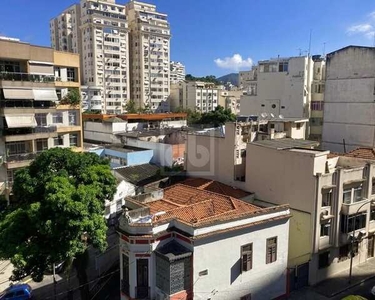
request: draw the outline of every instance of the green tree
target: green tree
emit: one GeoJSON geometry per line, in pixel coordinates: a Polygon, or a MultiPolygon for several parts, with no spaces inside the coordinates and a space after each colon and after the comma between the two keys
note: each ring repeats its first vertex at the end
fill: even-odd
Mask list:
{"type": "Polygon", "coordinates": [[[174,112],[179,113],[187,113],[187,121],[188,125],[191,124],[199,124],[200,122],[201,117],[201,113],[196,111],[194,111],[189,108],[184,109],[184,108],[180,106],[176,108],[174,112]]]}
{"type": "Polygon", "coordinates": [[[127,113],[132,113],[130,114],[137,113],[137,111],[136,104],[134,100],[129,100],[125,105],[125,109],[127,113]]]}
{"type": "Polygon", "coordinates": [[[222,106],[218,105],[215,109],[215,110],[210,112],[204,113],[202,115],[200,121],[201,124],[211,124],[215,126],[219,126],[224,124],[227,122],[233,122],[236,120],[236,116],[232,113],[230,109],[225,109],[222,106]]]}
{"type": "Polygon", "coordinates": [[[70,88],[66,96],[61,99],[60,104],[67,105],[75,106],[80,104],[81,100],[81,96],[80,92],[78,88],[70,88]]]}
{"type": "Polygon", "coordinates": [[[105,199],[112,199],[116,189],[115,178],[111,173],[108,161],[92,153],[76,153],[68,149],[54,148],[40,154],[31,165],[16,172],[14,181],[13,190],[17,205],[11,210],[5,214],[0,214],[0,259],[10,259],[15,267],[11,280],[18,280],[29,275],[36,281],[41,281],[45,272],[54,263],[62,261],[74,261],[81,289],[81,299],[87,299],[88,290],[86,268],[89,244],[102,251],[106,249],[106,236],[107,226],[103,216],[105,199]]]}

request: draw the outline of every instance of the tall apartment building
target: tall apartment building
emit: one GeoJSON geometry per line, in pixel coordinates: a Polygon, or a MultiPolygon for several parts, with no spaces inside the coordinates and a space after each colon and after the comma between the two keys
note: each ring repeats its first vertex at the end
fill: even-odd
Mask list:
{"type": "Polygon", "coordinates": [[[171,85],[170,104],[172,112],[178,108],[189,109],[195,111],[206,112],[213,111],[219,104],[219,97],[221,90],[212,83],[202,82],[184,81],[179,83],[171,85]]]}
{"type": "Polygon", "coordinates": [[[257,66],[253,66],[251,71],[240,71],[239,74],[239,85],[240,89],[247,91],[251,93],[252,89],[252,88],[255,84],[257,79],[257,66]]]}
{"type": "Polygon", "coordinates": [[[185,80],[186,73],[185,68],[185,67],[182,63],[178,62],[171,61],[170,64],[170,80],[171,84],[179,83],[180,82],[185,80]]]}
{"type": "Polygon", "coordinates": [[[170,91],[170,26],[166,15],[155,11],[157,6],[137,1],[131,1],[125,6],[130,30],[130,46],[131,50],[130,54],[131,90],[131,97],[136,102],[139,107],[148,107],[153,111],[164,112],[169,111],[168,99],[170,91]]]}
{"type": "Polygon", "coordinates": [[[0,129],[2,133],[0,139],[0,191],[8,196],[11,194],[11,188],[15,171],[28,165],[41,151],[56,147],[71,147],[79,152],[82,148],[82,127],[80,106],[60,105],[59,101],[67,95],[70,89],[80,89],[79,63],[79,55],[55,51],[50,48],[35,46],[12,39],[0,39],[0,129]]]}
{"type": "Polygon", "coordinates": [[[325,104],[324,110],[323,138],[322,143],[323,147],[332,151],[337,151],[342,152],[351,150],[358,147],[375,147],[375,73],[375,48],[371,47],[355,46],[349,46],[333,52],[327,55],[326,72],[326,83],[324,97],[325,104]]]}
{"type": "Polygon", "coordinates": [[[116,4],[114,0],[81,0],[79,4],[73,5],[50,22],[51,36],[51,44],[54,49],[81,54],[82,91],[88,110],[111,114],[119,114],[124,112],[126,103],[130,98],[129,47],[128,24],[126,18],[126,13],[124,5],[116,4]]]}

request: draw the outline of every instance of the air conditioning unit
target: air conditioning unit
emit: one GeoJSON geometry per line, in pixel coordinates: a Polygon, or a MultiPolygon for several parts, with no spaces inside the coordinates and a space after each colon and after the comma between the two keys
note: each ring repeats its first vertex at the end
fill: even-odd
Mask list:
{"type": "Polygon", "coordinates": [[[330,210],[328,209],[324,209],[323,211],[322,209],[321,215],[321,219],[328,219],[330,216],[330,210]]]}

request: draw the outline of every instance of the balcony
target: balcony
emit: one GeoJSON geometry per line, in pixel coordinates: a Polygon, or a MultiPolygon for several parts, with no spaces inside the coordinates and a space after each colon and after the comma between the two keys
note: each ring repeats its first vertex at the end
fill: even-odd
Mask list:
{"type": "Polygon", "coordinates": [[[2,134],[4,136],[5,142],[11,142],[29,140],[47,138],[57,136],[57,127],[55,126],[38,126],[34,128],[31,128],[3,129],[2,134]]]}
{"type": "Polygon", "coordinates": [[[30,82],[47,83],[51,83],[55,82],[55,77],[52,75],[40,75],[25,73],[16,73],[0,72],[0,80],[13,81],[25,81],[30,82]]]}
{"type": "Polygon", "coordinates": [[[150,299],[150,288],[148,287],[135,287],[135,298],[138,299],[150,299]]]}
{"type": "Polygon", "coordinates": [[[37,155],[37,153],[35,153],[29,152],[31,153],[13,154],[7,156],[5,165],[7,169],[15,169],[24,167],[28,166],[31,162],[31,161],[35,159],[37,155]]]}
{"type": "Polygon", "coordinates": [[[351,215],[360,212],[366,211],[369,209],[370,203],[367,204],[369,205],[362,205],[369,199],[360,199],[362,200],[351,203],[344,203],[342,204],[341,213],[347,215],[351,215]],[[359,212],[358,210],[359,208],[359,212]]]}

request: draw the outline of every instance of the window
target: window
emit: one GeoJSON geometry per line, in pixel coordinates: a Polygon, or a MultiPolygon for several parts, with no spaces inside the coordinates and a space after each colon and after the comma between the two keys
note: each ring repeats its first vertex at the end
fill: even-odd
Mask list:
{"type": "Polygon", "coordinates": [[[348,204],[350,204],[358,202],[363,200],[363,185],[361,184],[359,185],[347,187],[344,187],[343,196],[343,203],[348,204]]]}
{"type": "Polygon", "coordinates": [[[296,129],[299,130],[300,130],[301,126],[301,123],[296,123],[296,129]]]}
{"type": "Polygon", "coordinates": [[[251,243],[243,246],[241,246],[241,270],[242,272],[251,270],[252,268],[252,256],[253,244],[251,243]]]}
{"type": "Polygon", "coordinates": [[[331,206],[332,200],[332,189],[330,190],[326,190],[322,192],[322,207],[331,206]]]}
{"type": "Polygon", "coordinates": [[[345,190],[344,188],[343,195],[343,203],[348,204],[352,203],[351,202],[351,188],[346,188],[345,190]]]}
{"type": "Polygon", "coordinates": [[[339,261],[344,261],[348,259],[349,257],[349,245],[347,244],[342,246],[339,249],[339,261]]]}
{"type": "Polygon", "coordinates": [[[319,111],[323,111],[324,109],[324,102],[322,101],[311,101],[311,110],[319,111]]]}
{"type": "Polygon", "coordinates": [[[59,123],[63,123],[63,116],[61,112],[59,113],[53,113],[52,116],[52,123],[55,124],[59,123]]]}
{"type": "Polygon", "coordinates": [[[373,178],[372,181],[372,187],[371,194],[374,195],[375,195],[375,178],[373,178]]]}
{"type": "Polygon", "coordinates": [[[320,254],[319,255],[319,269],[321,269],[329,266],[329,264],[330,252],[328,251],[320,254]]]}
{"type": "Polygon", "coordinates": [[[324,90],[325,88],[324,84],[315,84],[314,87],[314,92],[317,93],[324,93],[324,90]]]}
{"type": "Polygon", "coordinates": [[[35,114],[35,116],[38,126],[47,126],[47,115],[45,114],[35,114]]]}
{"type": "Polygon", "coordinates": [[[266,261],[267,264],[275,262],[277,259],[277,237],[275,237],[267,239],[267,249],[266,256],[267,254],[266,261]]]}
{"type": "Polygon", "coordinates": [[[70,143],[70,147],[73,147],[78,145],[78,134],[71,134],[69,135],[70,143]]]}
{"type": "Polygon", "coordinates": [[[279,72],[288,72],[288,62],[280,62],[279,65],[279,72]]]}
{"type": "Polygon", "coordinates": [[[64,144],[63,136],[61,134],[60,136],[54,137],[54,146],[63,146],[64,144]]]}
{"type": "Polygon", "coordinates": [[[75,69],[73,68],[67,68],[67,80],[70,81],[75,81],[75,69]]]}
{"type": "Polygon", "coordinates": [[[36,141],[36,148],[37,152],[42,152],[40,151],[48,150],[48,140],[46,139],[39,139],[37,140],[36,141]]]}
{"type": "Polygon", "coordinates": [[[362,200],[363,199],[362,194],[362,185],[361,185],[357,187],[356,187],[352,190],[354,190],[354,196],[353,194],[354,198],[353,201],[356,202],[358,202],[362,200]]]}
{"type": "Polygon", "coordinates": [[[353,230],[358,230],[362,229],[366,227],[366,223],[367,215],[366,213],[359,213],[361,214],[353,215],[341,215],[341,221],[340,219],[341,226],[340,226],[342,234],[343,233],[349,233],[355,231],[353,230]]]}
{"type": "Polygon", "coordinates": [[[322,225],[321,223],[320,237],[329,237],[330,233],[331,225],[330,223],[323,223],[322,225]]]}
{"type": "Polygon", "coordinates": [[[7,154],[7,156],[12,155],[21,154],[26,153],[30,151],[28,146],[30,146],[24,142],[12,142],[6,144],[7,154]]]}
{"type": "Polygon", "coordinates": [[[372,209],[370,215],[370,221],[375,221],[375,209],[372,209]]]}
{"type": "Polygon", "coordinates": [[[123,254],[122,255],[122,262],[123,276],[122,285],[122,289],[128,296],[129,292],[129,277],[130,279],[129,272],[129,258],[127,255],[123,254]]]}
{"type": "Polygon", "coordinates": [[[77,113],[74,111],[69,111],[69,125],[77,125],[77,120],[76,122],[77,117],[77,113]]]}

